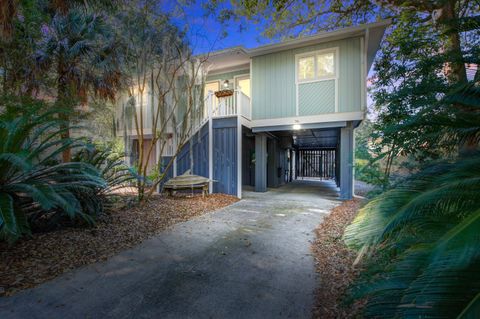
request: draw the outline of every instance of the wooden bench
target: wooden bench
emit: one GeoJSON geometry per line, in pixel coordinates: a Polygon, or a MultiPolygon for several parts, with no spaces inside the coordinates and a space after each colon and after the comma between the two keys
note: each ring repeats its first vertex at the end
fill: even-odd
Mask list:
{"type": "Polygon", "coordinates": [[[163,189],[170,197],[175,192],[179,190],[193,190],[197,189],[202,191],[202,197],[208,194],[209,188],[209,184],[211,180],[202,176],[190,174],[190,170],[181,175],[173,178],[169,180],[164,184],[163,189]]]}

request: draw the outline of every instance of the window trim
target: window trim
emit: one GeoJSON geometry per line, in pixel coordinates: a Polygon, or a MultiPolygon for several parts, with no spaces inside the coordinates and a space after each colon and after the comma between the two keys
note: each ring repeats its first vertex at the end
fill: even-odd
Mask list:
{"type": "Polygon", "coordinates": [[[234,88],[236,91],[238,87],[237,84],[237,80],[246,79],[247,77],[250,81],[250,90],[249,94],[251,99],[252,91],[252,84],[251,80],[250,73],[245,73],[243,74],[235,75],[233,78],[234,84],[234,88]]]}
{"type": "Polygon", "coordinates": [[[331,80],[338,79],[339,67],[339,51],[338,47],[331,48],[313,51],[297,54],[295,56],[295,82],[297,85],[300,84],[331,80]],[[317,62],[317,55],[327,54],[332,52],[334,55],[334,73],[332,76],[328,76],[318,77],[317,62]],[[299,80],[299,59],[307,57],[311,57],[314,56],[314,78],[307,80],[299,80]]]}
{"type": "Polygon", "coordinates": [[[340,70],[339,61],[339,47],[330,47],[330,48],[307,52],[301,53],[295,55],[295,76],[296,112],[296,116],[299,116],[300,112],[299,107],[299,86],[305,84],[325,81],[329,81],[334,80],[335,84],[335,109],[334,113],[337,113],[339,111],[338,104],[339,95],[338,91],[339,83],[339,68],[340,70]],[[319,54],[328,53],[330,52],[334,52],[335,70],[335,75],[331,76],[319,78],[317,76],[317,72],[316,65],[317,61],[316,56],[319,54]],[[299,81],[298,76],[298,60],[303,57],[307,57],[308,56],[314,56],[315,70],[315,78],[311,80],[307,80],[299,81]]]}

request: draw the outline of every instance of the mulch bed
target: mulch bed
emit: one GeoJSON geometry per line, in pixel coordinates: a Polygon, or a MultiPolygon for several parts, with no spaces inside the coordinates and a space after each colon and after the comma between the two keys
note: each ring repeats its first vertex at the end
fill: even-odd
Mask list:
{"type": "Polygon", "coordinates": [[[347,289],[357,275],[360,269],[354,267],[353,264],[357,255],[355,251],[350,250],[344,243],[342,239],[346,226],[349,225],[356,215],[359,208],[362,202],[359,198],[354,200],[346,201],[333,209],[330,213],[316,229],[316,238],[311,248],[314,255],[316,270],[319,280],[319,287],[316,292],[316,299],[312,317],[325,319],[332,318],[355,318],[362,306],[362,302],[360,301],[348,306],[342,304],[342,299],[345,295],[347,289]]]}
{"type": "Polygon", "coordinates": [[[361,196],[363,197],[367,197],[368,193],[376,188],[375,187],[375,186],[371,184],[369,184],[365,182],[356,180],[355,183],[355,195],[361,196]]]}
{"type": "Polygon", "coordinates": [[[0,295],[11,295],[20,290],[33,287],[72,269],[106,259],[121,251],[139,244],[144,240],[175,224],[229,205],[239,200],[234,196],[214,194],[203,198],[199,196],[189,197],[185,196],[168,198],[160,195],[154,197],[142,206],[138,206],[128,209],[124,208],[107,215],[92,228],[65,228],[54,232],[34,234],[31,238],[21,240],[10,247],[5,243],[0,243],[0,295]]]}

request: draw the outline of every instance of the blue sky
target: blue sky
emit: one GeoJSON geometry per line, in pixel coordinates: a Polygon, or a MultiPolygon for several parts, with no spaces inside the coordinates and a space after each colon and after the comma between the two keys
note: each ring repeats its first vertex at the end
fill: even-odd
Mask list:
{"type": "Polygon", "coordinates": [[[201,0],[196,2],[197,3],[184,7],[181,11],[176,13],[173,21],[181,28],[188,26],[188,36],[191,42],[195,54],[224,49],[230,47],[242,45],[248,48],[256,47],[263,44],[267,44],[273,41],[261,35],[262,29],[262,25],[256,25],[250,21],[234,22],[230,22],[226,25],[219,23],[215,16],[206,16],[206,11],[202,6],[201,0]]]}

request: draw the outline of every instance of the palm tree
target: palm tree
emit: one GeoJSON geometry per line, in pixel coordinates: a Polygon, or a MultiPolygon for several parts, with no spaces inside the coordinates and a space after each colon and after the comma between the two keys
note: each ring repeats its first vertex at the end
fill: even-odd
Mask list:
{"type": "MultiPolygon", "coordinates": [[[[44,3],[38,3],[37,6],[46,5],[44,9],[53,10],[54,13],[59,13],[66,14],[71,9],[78,6],[83,6],[87,9],[93,6],[96,8],[102,8],[109,9],[113,8],[118,1],[114,0],[97,0],[93,1],[89,0],[51,0],[44,3]]],[[[4,0],[0,2],[0,36],[5,39],[8,39],[12,34],[13,24],[17,11],[21,11],[22,7],[22,2],[14,0],[4,0]]]]}
{"type": "MultiPolygon", "coordinates": [[[[86,103],[90,92],[102,98],[113,99],[121,86],[122,75],[117,57],[114,34],[101,15],[87,13],[80,9],[71,9],[65,14],[57,13],[50,24],[44,31],[44,36],[39,46],[36,58],[38,64],[41,69],[50,70],[55,76],[57,94],[56,103],[58,107],[71,110],[80,103],[86,103]]],[[[67,138],[71,135],[68,127],[70,122],[69,113],[60,113],[65,124],[65,130],[63,138],[67,138]]],[[[71,158],[70,149],[66,149],[63,154],[63,161],[67,163],[71,158]]]]}

